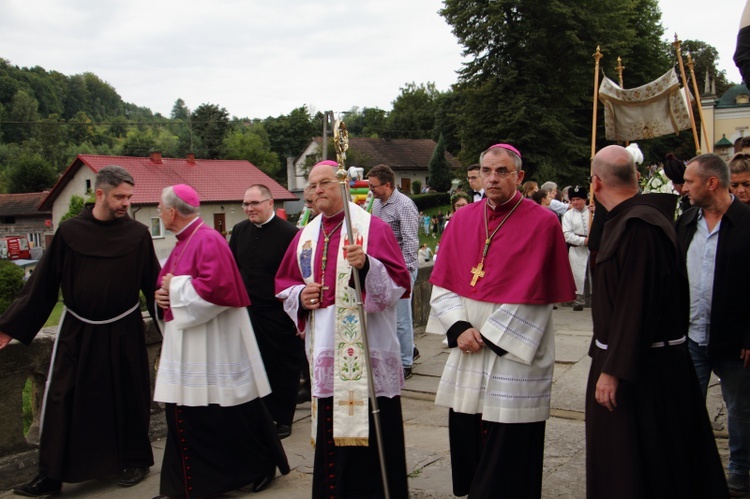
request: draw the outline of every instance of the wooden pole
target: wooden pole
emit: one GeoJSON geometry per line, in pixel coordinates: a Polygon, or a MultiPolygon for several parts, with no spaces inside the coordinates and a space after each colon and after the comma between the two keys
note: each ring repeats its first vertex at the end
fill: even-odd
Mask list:
{"type": "MultiPolygon", "coordinates": [[[[620,56],[618,56],[617,61],[618,64],[615,68],[618,74],[620,87],[624,90],[624,86],[623,71],[625,68],[622,64],[622,60],[620,56]]],[[[626,148],[629,144],[629,140],[624,141],[626,148]]]]}
{"type": "Polygon", "coordinates": [[[690,71],[691,77],[693,84],[694,93],[696,100],[699,117],[701,122],[701,126],[705,142],[706,148],[709,153],[713,152],[713,145],[712,141],[709,141],[708,132],[703,113],[699,90],[694,70],[695,62],[692,58],[689,50],[687,53],[687,65],[690,71]]]}
{"type": "MultiPolygon", "coordinates": [[[[676,32],[674,36],[675,40],[672,44],[675,48],[677,57],[679,64],[683,84],[687,89],[687,80],[683,62],[681,52],[681,42],[678,38],[676,32]]],[[[698,135],[692,106],[688,99],[687,105],[689,112],[693,136],[695,144],[696,155],[701,154],[698,135]]],[[[686,95],[690,95],[688,91],[686,95]]]]}
{"type": "Polygon", "coordinates": [[[596,51],[593,55],[595,62],[594,80],[593,103],[592,131],[591,148],[591,153],[590,158],[592,161],[596,151],[596,141],[597,121],[598,99],[599,75],[599,62],[602,57],[599,46],[597,46],[596,51]]]}

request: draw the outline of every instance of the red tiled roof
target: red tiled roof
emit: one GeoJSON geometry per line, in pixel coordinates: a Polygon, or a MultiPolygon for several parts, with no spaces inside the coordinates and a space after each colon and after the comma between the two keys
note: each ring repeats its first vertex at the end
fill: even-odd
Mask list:
{"type": "MultiPolygon", "coordinates": [[[[349,137],[349,150],[354,154],[349,154],[356,158],[356,165],[347,160],[347,166],[358,166],[367,169],[378,164],[386,164],[394,170],[408,170],[427,168],[432,157],[433,152],[437,144],[432,139],[391,139],[356,137],[349,137]]],[[[462,166],[447,150],[444,157],[457,169],[462,166]]],[[[315,137],[315,141],[320,146],[322,142],[322,137],[315,137]]]]}
{"type": "Polygon", "coordinates": [[[0,194],[0,216],[46,216],[52,213],[49,210],[45,212],[38,211],[37,208],[45,197],[50,193],[46,192],[37,192],[35,193],[7,194],[0,194]]]}
{"type": "Polygon", "coordinates": [[[275,200],[281,201],[298,199],[297,197],[249,162],[245,160],[212,160],[196,159],[190,164],[187,159],[169,158],[162,158],[160,163],[156,163],[149,157],[106,156],[102,155],[79,155],[66,170],[42,204],[41,208],[51,209],[55,199],[80,168],[86,166],[96,173],[103,167],[115,164],[121,166],[130,172],[135,182],[135,190],[132,199],[132,204],[156,204],[160,201],[161,193],[164,187],[182,183],[192,186],[199,193],[201,203],[238,201],[242,199],[245,191],[252,184],[261,183],[269,188],[275,200]]]}

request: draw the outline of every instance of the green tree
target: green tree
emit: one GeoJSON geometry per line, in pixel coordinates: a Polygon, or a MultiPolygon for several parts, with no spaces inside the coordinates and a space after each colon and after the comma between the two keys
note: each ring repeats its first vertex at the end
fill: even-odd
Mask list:
{"type": "Polygon", "coordinates": [[[68,139],[74,144],[81,144],[85,142],[92,142],[95,136],[95,129],[92,121],[84,111],[78,111],[68,122],[68,139]]]}
{"type": "Polygon", "coordinates": [[[263,126],[261,123],[254,124],[242,125],[237,129],[231,132],[224,141],[224,146],[227,159],[243,159],[248,161],[270,176],[274,176],[279,173],[281,166],[277,155],[270,150],[270,142],[263,126]]]}
{"type": "Polygon", "coordinates": [[[11,193],[21,193],[40,192],[53,186],[57,178],[55,169],[38,154],[34,154],[22,153],[8,169],[8,188],[11,193]]]}
{"type": "Polygon", "coordinates": [[[33,137],[36,130],[35,122],[39,121],[38,107],[38,103],[30,93],[23,89],[19,89],[14,96],[9,108],[7,109],[5,119],[11,123],[4,124],[4,139],[9,142],[13,142],[20,143],[33,137]]]}
{"type": "Polygon", "coordinates": [[[432,82],[418,85],[412,81],[400,89],[401,93],[392,103],[394,109],[388,114],[386,135],[390,138],[405,138],[418,139],[431,138],[435,124],[436,100],[439,94],[432,82]]]}
{"type": "Polygon", "coordinates": [[[109,134],[113,137],[122,138],[127,136],[128,127],[127,122],[124,116],[115,116],[110,121],[109,130],[109,134]]]}
{"type": "Polygon", "coordinates": [[[641,85],[665,72],[670,67],[666,62],[660,14],[656,0],[499,0],[491,2],[476,2],[472,0],[446,0],[441,12],[462,45],[468,61],[460,71],[459,82],[454,91],[460,92],[459,123],[462,148],[460,157],[464,163],[475,162],[480,152],[496,142],[511,142],[523,153],[524,169],[531,175],[541,164],[553,164],[560,182],[582,181],[587,174],[590,154],[593,61],[592,54],[599,44],[605,57],[602,61],[602,69],[611,76],[618,54],[626,61],[628,86],[641,85]]]}
{"type": "Polygon", "coordinates": [[[61,221],[67,220],[79,214],[83,208],[85,204],[83,197],[74,194],[71,198],[68,211],[62,216],[61,221]]]}
{"type": "MultiPolygon", "coordinates": [[[[315,120],[311,118],[306,105],[293,110],[287,115],[281,115],[277,117],[269,117],[264,120],[263,124],[268,135],[271,150],[278,156],[280,165],[286,165],[287,157],[298,155],[309,143],[313,137],[322,133],[322,129],[315,125],[315,120]]],[[[282,168],[274,179],[286,186],[286,171],[282,168]]]]}
{"type": "Polygon", "coordinates": [[[0,313],[4,312],[16,298],[20,292],[24,284],[24,270],[13,262],[8,260],[0,260],[0,313]]]}
{"type": "Polygon", "coordinates": [[[175,102],[172,109],[170,114],[170,118],[174,120],[178,120],[187,121],[190,113],[183,99],[179,98],[175,102]]]}
{"type": "Polygon", "coordinates": [[[194,136],[196,143],[195,153],[197,157],[212,159],[217,159],[223,157],[224,153],[224,140],[228,134],[230,129],[228,113],[226,109],[213,104],[202,104],[191,114],[191,123],[194,136]]]}
{"type": "Polygon", "coordinates": [[[130,133],[123,143],[122,147],[121,154],[125,156],[142,157],[148,156],[151,152],[157,148],[157,142],[151,133],[147,131],[143,132],[135,129],[132,133],[130,133]]]}
{"type": "Polygon", "coordinates": [[[453,176],[451,164],[447,160],[445,156],[445,141],[441,133],[429,163],[430,184],[430,188],[440,192],[446,192],[450,189],[453,176]]]}
{"type": "MultiPolygon", "coordinates": [[[[709,44],[698,40],[686,40],[682,42],[681,48],[685,63],[686,76],[690,79],[689,69],[687,66],[687,54],[689,53],[694,63],[694,71],[699,92],[705,93],[705,79],[707,73],[711,83],[715,82],[716,90],[716,95],[720,96],[734,84],[728,80],[725,70],[719,70],[716,65],[719,57],[717,49],[709,44]]],[[[689,89],[693,92],[692,81],[689,89]]]]}
{"type": "Polygon", "coordinates": [[[58,172],[65,166],[62,151],[65,141],[65,131],[60,116],[56,114],[52,114],[47,118],[43,119],[41,124],[38,128],[37,139],[40,145],[41,153],[44,158],[49,164],[53,165],[58,172]]]}

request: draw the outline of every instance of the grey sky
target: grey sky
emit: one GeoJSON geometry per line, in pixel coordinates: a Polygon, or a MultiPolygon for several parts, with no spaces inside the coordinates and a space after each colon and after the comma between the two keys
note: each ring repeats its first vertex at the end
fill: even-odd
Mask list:
{"type": "MultiPolygon", "coordinates": [[[[297,106],[306,105],[313,110],[347,111],[351,106],[389,108],[406,82],[434,82],[439,90],[447,90],[456,80],[456,72],[461,66],[461,48],[442,17],[437,12],[442,6],[441,0],[278,0],[274,1],[242,0],[127,0],[1,0],[0,5],[0,56],[19,66],[39,66],[69,75],[90,71],[112,85],[125,100],[168,116],[175,99],[182,98],[191,109],[205,102],[223,106],[234,116],[260,118],[285,114],[297,106]]],[[[676,29],[681,39],[699,39],[715,46],[721,55],[720,66],[734,82],[741,79],[732,61],[738,21],[745,0],[716,0],[722,7],[711,10],[700,0],[661,0],[663,22],[670,40],[676,29]]]]}

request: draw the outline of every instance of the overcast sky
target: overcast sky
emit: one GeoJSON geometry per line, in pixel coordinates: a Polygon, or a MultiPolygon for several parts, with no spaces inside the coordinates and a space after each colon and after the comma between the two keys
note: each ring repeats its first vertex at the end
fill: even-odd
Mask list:
{"type": "MultiPolygon", "coordinates": [[[[71,75],[91,71],[112,85],[124,100],[168,116],[176,99],[181,97],[192,110],[202,103],[214,103],[226,108],[232,116],[258,118],[285,114],[304,104],[314,111],[347,111],[353,106],[388,109],[406,82],[434,82],[439,90],[447,90],[456,80],[456,70],[461,67],[461,48],[439,12],[442,0],[208,0],[0,0],[0,56],[19,66],[39,66],[71,75]]],[[[681,39],[699,39],[716,47],[720,55],[719,66],[733,82],[741,79],[732,61],[739,17],[746,0],[661,0],[662,21],[670,42],[676,30],[681,39]]]]}

